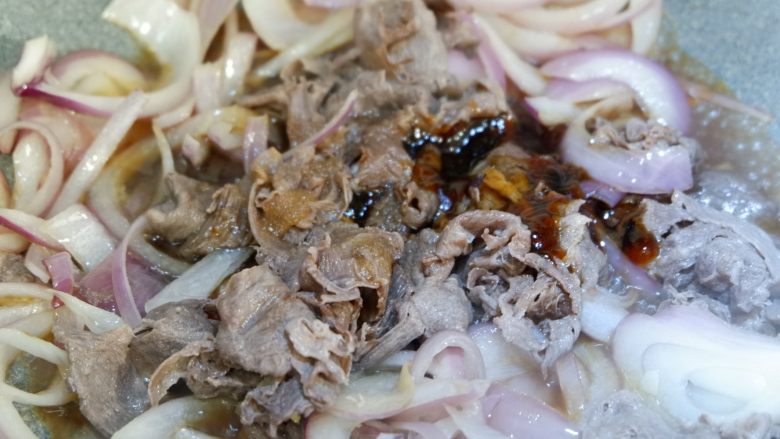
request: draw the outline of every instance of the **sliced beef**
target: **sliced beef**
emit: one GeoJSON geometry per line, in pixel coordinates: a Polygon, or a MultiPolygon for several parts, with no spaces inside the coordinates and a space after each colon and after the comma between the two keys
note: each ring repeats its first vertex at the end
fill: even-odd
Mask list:
{"type": "Polygon", "coordinates": [[[246,425],[257,424],[265,428],[269,433],[271,437],[276,437],[279,426],[291,419],[299,420],[303,417],[307,416],[314,411],[314,405],[304,397],[302,383],[298,379],[292,378],[281,382],[275,382],[271,384],[258,386],[247,394],[240,406],[241,422],[246,425]]]}
{"type": "Polygon", "coordinates": [[[158,405],[172,386],[183,380],[194,395],[200,398],[227,397],[239,400],[249,391],[260,383],[263,379],[260,375],[240,369],[231,367],[217,352],[213,336],[208,336],[187,345],[164,360],[152,374],[149,379],[148,391],[151,404],[158,405]]]}
{"type": "Polygon", "coordinates": [[[386,70],[401,81],[432,81],[446,75],[447,61],[446,46],[436,28],[436,18],[422,0],[380,0],[362,3],[355,14],[355,44],[361,51],[361,60],[369,69],[386,70]]]}
{"type": "Polygon", "coordinates": [[[264,375],[284,378],[292,369],[289,340],[285,331],[287,324],[298,319],[314,319],[313,312],[266,266],[256,266],[242,271],[232,276],[221,290],[217,303],[217,309],[221,319],[216,339],[217,348],[224,358],[242,369],[264,375]]]}
{"type": "Polygon", "coordinates": [[[596,129],[594,133],[592,143],[611,145],[631,150],[641,151],[660,150],[678,147],[688,152],[692,163],[696,163],[701,157],[701,147],[694,139],[685,137],[675,129],[656,122],[642,120],[634,118],[629,120],[622,128],[618,128],[609,122],[599,118],[596,122],[596,129]]]}
{"type": "Polygon", "coordinates": [[[769,304],[770,295],[778,289],[780,280],[780,253],[768,235],[759,228],[727,213],[704,206],[685,194],[675,192],[671,204],[664,204],[649,200],[643,201],[644,212],[643,219],[644,224],[660,243],[660,255],[648,267],[649,272],[662,280],[665,285],[677,291],[687,291],[689,296],[705,295],[726,305],[730,316],[724,316],[738,324],[748,314],[763,311],[769,304]]]}
{"type": "Polygon", "coordinates": [[[174,173],[166,176],[166,182],[172,197],[161,205],[148,211],[146,215],[152,232],[165,240],[175,254],[184,259],[192,260],[203,256],[219,248],[235,248],[249,245],[252,239],[247,219],[247,200],[237,185],[229,184],[219,187],[174,173]]]}
{"type": "Polygon", "coordinates": [[[152,310],[143,320],[140,326],[135,329],[135,336],[130,344],[130,356],[131,360],[138,370],[145,376],[150,376],[160,365],[164,361],[191,343],[198,341],[212,335],[216,332],[216,323],[210,320],[204,311],[207,303],[203,301],[190,300],[182,302],[168,303],[152,310]]]}
{"type": "Polygon", "coordinates": [[[262,265],[244,270],[232,276],[222,290],[217,301],[217,307],[221,320],[216,338],[217,357],[203,356],[200,350],[197,363],[188,362],[188,384],[204,382],[218,391],[220,386],[233,391],[243,390],[238,384],[246,381],[240,379],[241,375],[230,369],[240,369],[252,379],[257,378],[255,387],[244,395],[241,407],[241,417],[244,424],[261,423],[272,436],[280,424],[309,414],[314,408],[325,409],[336,399],[341,386],[347,383],[355,344],[350,333],[332,329],[328,324],[318,320],[300,296],[290,291],[285,283],[266,266],[262,265]],[[192,371],[193,366],[199,366],[206,375],[205,380],[192,371]],[[210,375],[217,379],[216,384],[208,381],[210,375]]]}
{"type": "Polygon", "coordinates": [[[129,344],[134,336],[132,331],[127,325],[99,335],[79,328],[69,322],[58,322],[54,331],[56,340],[64,346],[70,360],[70,368],[67,379],[70,386],[79,396],[79,407],[82,413],[99,432],[108,437],[146,410],[149,405],[146,385],[143,378],[130,360],[129,344]]]}
{"type": "Polygon", "coordinates": [[[33,274],[28,271],[24,264],[24,258],[20,255],[4,252],[0,252],[0,282],[34,282],[35,278],[33,274]]]}
{"type": "Polygon", "coordinates": [[[436,246],[435,257],[428,266],[429,273],[446,273],[455,268],[456,258],[468,255],[463,267],[469,296],[501,330],[507,340],[533,355],[545,370],[572,347],[580,332],[581,282],[562,261],[531,253],[531,234],[520,218],[510,213],[497,211],[469,211],[453,219],[443,231],[436,246]]]}
{"type": "MultiPolygon", "coordinates": [[[[308,254],[301,268],[301,288],[318,294],[318,301],[326,308],[330,303],[351,302],[355,305],[342,304],[355,310],[349,314],[336,315],[333,322],[336,326],[347,330],[356,326],[358,316],[363,322],[375,322],[384,314],[392,275],[393,265],[400,255],[404,243],[400,235],[374,228],[363,228],[343,223],[336,223],[321,232],[325,234],[320,245],[309,247],[308,254]]],[[[324,315],[329,312],[323,309],[324,315]]]]}

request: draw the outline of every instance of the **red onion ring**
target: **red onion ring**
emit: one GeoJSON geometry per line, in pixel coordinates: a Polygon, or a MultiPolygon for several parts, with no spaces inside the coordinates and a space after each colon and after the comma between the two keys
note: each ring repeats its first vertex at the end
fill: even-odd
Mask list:
{"type": "Polygon", "coordinates": [[[464,364],[467,373],[471,379],[483,379],[485,376],[485,366],[479,349],[474,342],[466,333],[452,330],[445,330],[435,334],[424,342],[417,351],[413,362],[411,366],[410,372],[414,380],[418,381],[422,380],[430,368],[435,357],[440,354],[446,349],[450,347],[460,348],[463,352],[464,364]]]}
{"type": "Polygon", "coordinates": [[[40,186],[34,197],[25,206],[16,206],[17,208],[29,213],[36,215],[40,215],[47,211],[57,195],[63,180],[64,170],[64,162],[62,149],[58,140],[47,127],[37,122],[27,121],[19,121],[7,126],[0,131],[0,136],[12,130],[16,130],[23,129],[32,131],[41,135],[47,143],[49,150],[49,164],[50,166],[44,181],[40,186]]]}
{"type": "Polygon", "coordinates": [[[0,209],[0,225],[16,233],[31,242],[56,251],[61,251],[65,249],[58,241],[40,229],[46,221],[38,217],[19,210],[9,209],[0,209]]]}
{"type": "Polygon", "coordinates": [[[69,253],[65,252],[60,252],[44,259],[43,262],[50,275],[53,288],[66,293],[71,294],[73,291],[75,283],[75,268],[73,262],[69,253]]]}
{"type": "MultiPolygon", "coordinates": [[[[0,109],[0,129],[16,121],[19,115],[21,99],[13,92],[11,84],[11,72],[0,73],[0,102],[4,102],[0,109]]],[[[0,134],[0,152],[7,154],[12,152],[16,137],[16,132],[7,132],[4,134],[0,134]]]]}
{"type": "Polygon", "coordinates": [[[688,130],[691,119],[690,109],[685,92],[676,78],[663,66],[643,56],[622,50],[594,50],[575,53],[563,56],[545,64],[541,69],[542,73],[551,77],[579,81],[587,81],[597,79],[607,79],[624,83],[633,89],[641,106],[649,116],[684,133],[688,130]]]}
{"type": "Polygon", "coordinates": [[[646,151],[634,151],[607,145],[590,145],[590,135],[585,128],[585,122],[604,108],[627,103],[623,95],[619,95],[596,104],[584,112],[570,124],[561,143],[561,152],[564,160],[584,168],[593,179],[609,185],[622,192],[644,194],[662,194],[691,188],[693,184],[692,164],[689,152],[678,145],[665,149],[646,151]]]}
{"type": "Polygon", "coordinates": [[[147,101],[146,97],[140,92],[133,92],[124,100],[117,110],[106,123],[85,153],[83,158],[64,184],[60,193],[52,208],[52,213],[57,213],[80,199],[82,195],[95,181],[106,163],[116,150],[122,140],[140,115],[143,107],[147,101]]]}
{"type": "Polygon", "coordinates": [[[111,82],[119,85],[122,89],[127,90],[143,87],[146,79],[141,71],[130,62],[112,53],[93,49],[88,49],[71,52],[58,59],[51,67],[50,71],[54,78],[49,78],[49,82],[54,82],[65,89],[72,90],[85,79],[97,74],[103,74],[109,77],[111,82]]]}
{"type": "Polygon", "coordinates": [[[13,89],[16,94],[20,94],[31,84],[35,84],[40,82],[46,69],[51,63],[56,54],[56,49],[52,40],[46,36],[42,36],[26,41],[23,47],[21,56],[19,61],[13,70],[11,84],[13,89]]]}
{"type": "Polygon", "coordinates": [[[113,255],[109,256],[112,260],[112,282],[114,293],[114,297],[119,314],[129,326],[134,327],[141,323],[142,317],[140,311],[141,305],[137,304],[128,278],[127,261],[127,251],[129,242],[138,231],[144,229],[147,224],[144,214],[132,223],[127,233],[116,250],[113,255]]]}

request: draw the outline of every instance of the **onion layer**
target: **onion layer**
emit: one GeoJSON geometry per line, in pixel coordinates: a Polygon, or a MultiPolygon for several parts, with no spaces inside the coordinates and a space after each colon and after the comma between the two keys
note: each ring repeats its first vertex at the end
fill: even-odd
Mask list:
{"type": "Polygon", "coordinates": [[[544,65],[541,70],[544,75],[576,81],[587,81],[597,79],[608,79],[624,83],[634,90],[640,104],[650,117],[657,120],[661,123],[675,128],[684,133],[688,130],[691,118],[690,110],[686,94],[677,79],[663,66],[643,56],[621,50],[595,50],[575,53],[558,58],[544,65]]]}

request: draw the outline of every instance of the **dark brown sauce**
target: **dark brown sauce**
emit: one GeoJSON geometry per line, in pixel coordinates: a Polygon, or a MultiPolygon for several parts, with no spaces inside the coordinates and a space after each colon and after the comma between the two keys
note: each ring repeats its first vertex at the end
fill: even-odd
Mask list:
{"type": "Polygon", "coordinates": [[[660,249],[659,244],[652,233],[645,227],[641,220],[643,212],[640,205],[642,197],[635,195],[629,195],[612,209],[604,202],[594,199],[588,199],[581,209],[582,213],[596,220],[593,233],[597,236],[605,234],[614,242],[619,245],[625,255],[634,263],[640,266],[646,266],[658,257],[660,249]]]}

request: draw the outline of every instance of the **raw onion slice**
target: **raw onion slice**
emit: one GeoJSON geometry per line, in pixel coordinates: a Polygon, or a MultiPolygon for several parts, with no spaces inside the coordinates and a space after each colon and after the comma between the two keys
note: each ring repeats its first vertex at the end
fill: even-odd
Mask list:
{"type": "Polygon", "coordinates": [[[613,268],[617,274],[621,276],[626,283],[641,290],[648,296],[659,296],[662,291],[662,285],[642,268],[636,265],[606,236],[602,236],[599,241],[599,246],[604,249],[607,256],[607,261],[613,268]]]}
{"type": "Polygon", "coordinates": [[[48,220],[39,228],[53,238],[72,255],[82,268],[89,271],[95,267],[113,251],[115,246],[114,240],[105,228],[93,214],[84,206],[80,204],[74,204],[48,220]]]}
{"type": "Polygon", "coordinates": [[[347,97],[345,101],[334,116],[326,124],[323,128],[299,145],[297,146],[300,148],[308,148],[318,146],[329,137],[336,132],[351,118],[358,96],[357,90],[353,90],[347,97]]]}
{"type": "Polygon", "coordinates": [[[253,253],[252,249],[241,248],[237,249],[222,249],[211,252],[195,264],[178,278],[169,284],[145,304],[146,313],[166,303],[175,302],[191,299],[207,299],[215,288],[219,286],[223,280],[236,271],[253,253]]]}
{"type": "Polygon", "coordinates": [[[679,146],[647,151],[637,151],[620,148],[610,145],[591,145],[591,137],[585,127],[586,121],[604,109],[630,106],[630,102],[622,94],[596,104],[578,116],[569,126],[561,143],[561,152],[564,160],[584,168],[593,179],[604,183],[622,192],[644,194],[659,194],[670,193],[676,190],[687,190],[693,186],[693,179],[691,158],[687,150],[679,146]]]}
{"type": "Polygon", "coordinates": [[[60,194],[52,208],[52,213],[57,213],[76,202],[80,199],[82,195],[95,181],[106,163],[116,150],[121,141],[138,118],[145,103],[146,99],[142,93],[134,92],[126,98],[113,116],[109,119],[84,155],[77,168],[73,171],[64,185],[60,194]]]}
{"type": "Polygon", "coordinates": [[[592,0],[564,8],[538,8],[528,9],[507,14],[512,21],[528,28],[546,31],[556,32],[566,35],[575,35],[603,28],[605,22],[615,17],[627,4],[629,0],[592,0]]]}
{"type": "Polygon", "coordinates": [[[545,86],[545,81],[536,68],[522,59],[505,43],[501,37],[491,26],[489,22],[479,15],[471,15],[473,22],[485,37],[484,41],[491,47],[493,52],[500,63],[505,73],[519,89],[529,95],[537,95],[543,93],[545,86]]]}
{"type": "Polygon", "coordinates": [[[499,385],[494,385],[489,392],[485,399],[492,397],[496,398],[488,411],[483,403],[484,414],[487,419],[487,425],[511,437],[543,438],[550,438],[573,439],[579,437],[579,433],[575,426],[556,410],[530,396],[520,394],[499,385]]]}
{"type": "Polygon", "coordinates": [[[44,35],[25,42],[19,62],[13,69],[11,86],[17,94],[23,92],[25,88],[41,81],[45,70],[50,64],[56,55],[56,49],[52,40],[44,35]]]}
{"type": "MultiPolygon", "coordinates": [[[[135,144],[120,152],[106,167],[90,190],[89,195],[89,205],[113,236],[120,239],[126,235],[131,223],[124,214],[119,202],[120,194],[129,179],[137,175],[136,170],[149,166],[159,157],[159,150],[155,140],[146,140],[135,144]]],[[[130,249],[138,256],[146,261],[157,270],[174,275],[179,275],[186,271],[191,265],[183,261],[172,257],[160,251],[143,239],[134,239],[129,245],[130,249]]]]}
{"type": "MultiPolygon", "coordinates": [[[[157,90],[144,93],[146,99],[140,113],[143,117],[161,114],[174,109],[187,99],[191,89],[191,74],[201,59],[201,38],[197,18],[191,13],[183,10],[172,0],[114,0],[103,13],[103,18],[129,31],[154,54],[157,61],[163,66],[170,68],[170,81],[157,90]]],[[[40,97],[58,105],[80,112],[104,116],[115,113],[125,100],[121,97],[90,95],[69,90],[59,85],[44,80],[38,82],[19,85],[23,96],[40,97]]]]}
{"type": "Polygon", "coordinates": [[[209,417],[216,413],[221,413],[226,415],[234,410],[234,403],[225,399],[202,399],[191,396],[171,400],[148,410],[128,423],[113,435],[112,439],[164,438],[175,437],[176,432],[191,425],[197,425],[215,421],[209,417]]]}
{"type": "Polygon", "coordinates": [[[55,83],[65,89],[76,91],[87,94],[98,94],[107,96],[120,94],[124,95],[136,89],[142,89],[146,83],[146,79],[141,71],[130,62],[112,53],[93,49],[89,49],[71,52],[60,58],[51,66],[49,82],[55,83]]]}
{"type": "Polygon", "coordinates": [[[548,76],[575,81],[588,81],[596,79],[607,79],[624,83],[633,89],[640,105],[649,117],[685,133],[689,128],[691,116],[686,94],[677,79],[663,66],[643,56],[628,51],[618,50],[594,50],[574,53],[556,59],[544,65],[541,69],[542,73],[548,76]]]}
{"type": "Polygon", "coordinates": [[[32,243],[27,249],[24,256],[24,265],[41,283],[48,284],[51,279],[51,277],[48,270],[44,264],[44,259],[54,254],[53,251],[42,246],[32,243]]]}
{"type": "Polygon", "coordinates": [[[31,199],[23,205],[17,205],[16,208],[35,215],[41,215],[50,207],[59,190],[62,183],[64,172],[64,162],[62,149],[59,141],[47,127],[37,122],[29,121],[19,121],[7,126],[0,131],[0,136],[13,131],[22,130],[28,130],[36,133],[42,136],[48,146],[49,150],[48,158],[49,162],[49,166],[45,178],[42,183],[38,186],[37,191],[31,199]]]}
{"type": "Polygon", "coordinates": [[[10,209],[0,209],[0,225],[18,234],[27,240],[34,243],[53,250],[59,251],[64,249],[63,245],[53,236],[44,229],[45,221],[36,216],[18,210],[10,209]]]}
{"type": "Polygon", "coordinates": [[[242,6],[254,30],[266,45],[275,50],[282,51],[296,45],[300,41],[317,30],[319,25],[329,18],[327,11],[314,7],[298,4],[292,0],[278,0],[274,1],[260,0],[242,0],[242,6]]]}
{"type": "Polygon", "coordinates": [[[61,252],[45,258],[43,262],[50,275],[53,288],[66,293],[72,293],[75,285],[75,269],[70,254],[66,252],[61,252]]]}
{"type": "Polygon", "coordinates": [[[483,379],[485,376],[485,365],[479,349],[472,339],[464,332],[449,330],[445,330],[435,334],[425,341],[418,349],[411,367],[411,374],[415,381],[421,381],[431,366],[435,357],[440,354],[446,349],[452,347],[460,349],[463,353],[465,373],[469,374],[471,379],[483,379]]]}
{"type": "Polygon", "coordinates": [[[134,327],[141,323],[141,315],[139,309],[145,304],[138,304],[136,298],[133,293],[128,276],[127,250],[129,242],[137,233],[145,228],[147,224],[143,215],[136,219],[133,223],[117,249],[111,257],[112,281],[114,296],[118,312],[129,326],[134,327]]]}
{"type": "MultiPolygon", "coordinates": [[[[272,78],[278,75],[284,67],[297,60],[305,57],[316,56],[349,42],[353,37],[353,31],[352,22],[354,11],[349,9],[335,11],[315,27],[312,31],[296,37],[295,43],[286,48],[273,58],[254,71],[251,76],[261,80],[272,78]]],[[[258,4],[267,5],[263,0],[255,0],[258,4]]]]}

